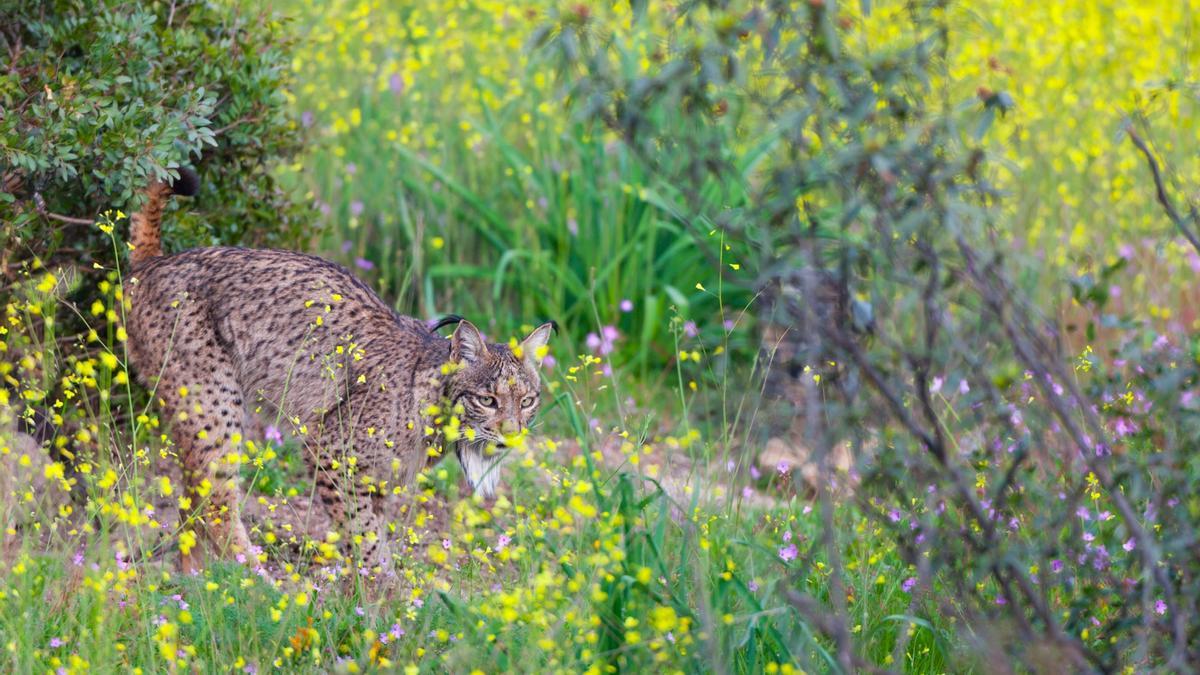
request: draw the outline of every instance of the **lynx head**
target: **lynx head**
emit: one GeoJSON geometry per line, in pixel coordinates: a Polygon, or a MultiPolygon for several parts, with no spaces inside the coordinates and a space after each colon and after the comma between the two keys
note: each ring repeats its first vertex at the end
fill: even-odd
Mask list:
{"type": "Polygon", "coordinates": [[[469,322],[461,321],[451,339],[451,361],[462,365],[447,382],[447,394],[451,405],[463,407],[460,416],[463,429],[474,429],[475,440],[460,439],[455,450],[471,488],[485,497],[493,496],[499,476],[499,466],[508,445],[523,436],[538,409],[540,398],[539,366],[553,327],[551,323],[544,324],[533,331],[515,350],[506,345],[486,343],[477,328],[469,322]]]}

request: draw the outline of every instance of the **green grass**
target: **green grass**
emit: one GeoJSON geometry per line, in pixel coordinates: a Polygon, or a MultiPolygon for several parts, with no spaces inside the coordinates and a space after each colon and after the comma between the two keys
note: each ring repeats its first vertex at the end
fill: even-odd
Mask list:
{"type": "MultiPolygon", "coordinates": [[[[10,673],[51,670],[227,672],[249,666],[297,673],[416,667],[421,672],[585,670],[827,670],[835,664],[835,647],[788,603],[784,589],[799,589],[826,603],[833,566],[825,556],[818,512],[788,489],[757,489],[762,505],[751,507],[738,495],[754,481],[723,469],[732,452],[722,434],[708,436],[689,427],[676,403],[699,396],[679,379],[674,392],[599,373],[599,362],[588,356],[574,372],[566,358],[548,378],[542,442],[532,443],[509,462],[507,496],[489,511],[464,493],[459,468],[451,459],[424,472],[409,492],[408,509],[395,516],[395,574],[357,573],[320,531],[300,532],[285,515],[309,488],[295,447],[247,449],[252,460],[264,459],[246,499],[259,507],[248,519],[264,553],[243,563],[215,562],[197,577],[182,574],[175,563],[182,529],[172,517],[179,488],[167,494],[160,479],[160,453],[171,454],[155,404],[139,420],[121,412],[129,408],[121,335],[103,313],[84,317],[117,360],[71,345],[50,351],[55,335],[42,331],[40,319],[61,307],[62,285],[28,283],[26,311],[10,311],[4,350],[17,355],[41,349],[52,356],[37,373],[17,369],[20,395],[33,402],[47,395],[107,402],[63,407],[63,435],[51,441],[57,455],[34,457],[27,501],[21,484],[2,506],[15,525],[3,536],[5,573],[0,584],[0,664],[10,673]],[[691,488],[683,488],[665,460],[674,453],[693,460],[691,488]],[[640,415],[624,409],[616,395],[638,390],[653,401],[640,415]],[[622,412],[638,426],[623,426],[622,412]]],[[[913,627],[903,666],[912,672],[941,672],[951,660],[955,639],[923,594],[916,600],[900,586],[913,574],[879,526],[846,505],[833,512],[834,536],[846,566],[839,577],[861,659],[888,664],[898,632],[913,627]]],[[[2,452],[14,461],[23,451],[12,434],[5,435],[2,452]]],[[[117,288],[109,285],[103,296],[112,302],[117,288]]]]}

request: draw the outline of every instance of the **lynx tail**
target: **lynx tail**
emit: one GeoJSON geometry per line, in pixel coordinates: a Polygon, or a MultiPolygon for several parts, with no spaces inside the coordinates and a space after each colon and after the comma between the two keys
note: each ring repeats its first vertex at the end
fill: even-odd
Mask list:
{"type": "Polygon", "coordinates": [[[179,179],[172,185],[157,181],[150,184],[145,191],[145,202],[141,210],[131,215],[131,243],[134,247],[130,254],[132,263],[137,264],[162,255],[161,236],[161,221],[166,198],[174,194],[192,197],[198,191],[199,181],[198,175],[190,168],[183,167],[179,169],[179,179]]]}

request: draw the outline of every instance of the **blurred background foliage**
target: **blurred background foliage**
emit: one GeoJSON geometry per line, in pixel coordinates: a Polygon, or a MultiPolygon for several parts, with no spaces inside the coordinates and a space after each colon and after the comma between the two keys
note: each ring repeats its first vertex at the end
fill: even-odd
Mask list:
{"type": "MultiPolygon", "coordinates": [[[[572,74],[540,43],[549,25],[568,32],[564,50],[613,43],[611,68],[632,82],[656,74],[672,48],[707,36],[688,32],[704,22],[710,3],[539,3],[443,2],[404,7],[370,1],[290,2],[283,5],[296,15],[313,48],[294,55],[294,106],[316,141],[296,167],[295,178],[325,222],[326,247],[374,275],[402,307],[424,314],[459,310],[505,331],[511,318],[555,317],[580,344],[584,335],[610,323],[632,339],[620,344],[624,356],[640,364],[669,360],[667,317],[672,307],[718,343],[724,318],[711,291],[723,243],[678,218],[686,206],[640,164],[613,130],[583,123],[589,102],[572,96],[572,74]],[[685,9],[700,18],[684,26],[685,9]],[[619,310],[624,299],[632,301],[631,313],[619,310]]],[[[1200,54],[1194,35],[1200,18],[1180,2],[1029,2],[948,3],[938,19],[950,26],[946,67],[931,73],[932,88],[994,119],[979,141],[996,160],[987,165],[991,180],[1003,193],[1003,229],[1015,249],[1027,252],[1021,273],[1069,323],[1079,320],[1060,281],[1064,275],[1094,273],[1122,258],[1136,264],[1116,303],[1122,307],[1148,306],[1155,319],[1190,328],[1190,287],[1151,282],[1200,265],[1200,257],[1169,239],[1155,239],[1166,227],[1139,178],[1139,159],[1120,133],[1123,118],[1137,110],[1148,112],[1159,150],[1179,178],[1195,178],[1200,167],[1191,148],[1200,112],[1186,76],[1200,54]]],[[[778,140],[766,133],[770,126],[731,95],[713,118],[743,182],[709,187],[712,198],[736,206],[778,140]]],[[[846,2],[835,8],[847,49],[869,57],[913,36],[909,2],[846,2]]],[[[751,34],[739,46],[740,84],[749,91],[770,90],[777,78],[761,68],[762,40],[751,34]]],[[[743,306],[756,293],[754,270],[722,268],[728,305],[743,306]]],[[[752,348],[753,340],[734,336],[733,344],[752,348]]],[[[731,16],[751,6],[724,9],[731,16]]]]}
{"type": "MultiPolygon", "coordinates": [[[[317,140],[294,177],[328,221],[328,243],[417,313],[461,312],[500,332],[531,317],[554,316],[578,345],[667,380],[699,348],[699,394],[681,396],[719,438],[743,432],[727,392],[757,389],[759,339],[776,322],[792,329],[796,357],[782,364],[793,381],[782,416],[807,420],[787,437],[820,463],[849,446],[863,482],[858,504],[890,533],[921,587],[948,591],[939,611],[967,618],[977,647],[1014,657],[1035,671],[1054,663],[1105,670],[1132,658],[1183,666],[1196,637],[1186,625],[1198,593],[1189,557],[1195,467],[1187,450],[1196,433],[1188,396],[1197,374],[1177,358],[1192,349],[1191,286],[1170,281],[1189,277],[1200,261],[1163,216],[1125,125],[1136,119],[1176,191],[1200,184],[1194,145],[1200,114],[1190,69],[1197,60],[1197,14],[1172,3],[993,3],[554,3],[518,9],[499,3],[456,3],[398,10],[367,2],[296,4],[317,46],[292,63],[304,82],[294,103],[317,140]],[[822,278],[802,271],[823,270],[833,281],[827,302],[818,298],[822,278]],[[1070,574],[1046,577],[1066,560],[1075,563],[1070,574]],[[1114,499],[1111,508],[1092,508],[1103,493],[1114,499]]],[[[790,605],[832,640],[842,670],[863,668],[834,573],[820,598],[784,593],[790,605]]],[[[838,534],[829,515],[812,555],[836,556],[838,534]]]]}

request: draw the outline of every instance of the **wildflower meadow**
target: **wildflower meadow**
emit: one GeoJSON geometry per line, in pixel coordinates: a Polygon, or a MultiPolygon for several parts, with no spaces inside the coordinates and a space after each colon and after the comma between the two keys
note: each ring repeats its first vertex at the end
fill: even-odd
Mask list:
{"type": "Polygon", "coordinates": [[[1194,279],[1200,268],[1200,7],[1163,0],[560,2],[325,0],[232,1],[0,0],[0,671],[17,673],[990,672],[1192,672],[1200,668],[1200,348],[1194,279]],[[544,321],[554,321],[536,424],[507,446],[498,496],[474,495],[450,443],[474,435],[453,405],[429,405],[426,462],[412,483],[371,486],[396,498],[387,525],[391,564],[372,566],[356,554],[364,542],[325,513],[304,461],[310,429],[260,408],[220,459],[238,476],[252,548],[185,573],[179,558],[199,549],[206,487],[187,490],[161,392],[139,385],[129,361],[130,223],[149,181],[178,179],[191,167],[201,178],[196,197],[173,197],[162,220],[165,249],[228,245],[298,249],[343,264],[398,312],[430,323],[453,313],[510,347],[544,321]]]}

